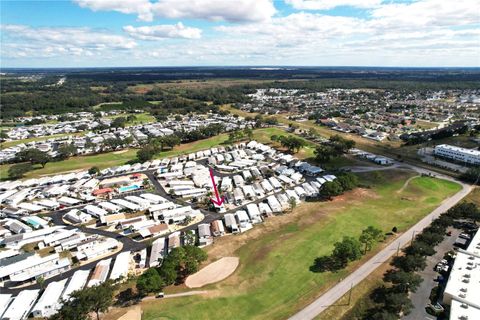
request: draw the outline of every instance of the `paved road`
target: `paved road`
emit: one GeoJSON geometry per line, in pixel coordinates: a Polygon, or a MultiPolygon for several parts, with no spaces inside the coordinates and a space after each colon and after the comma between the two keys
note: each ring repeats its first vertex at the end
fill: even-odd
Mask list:
{"type": "MultiPolygon", "coordinates": [[[[351,287],[356,285],[363,280],[378,267],[385,262],[397,252],[398,248],[402,248],[410,242],[415,234],[420,232],[442,213],[446,211],[457,203],[467,195],[472,190],[472,186],[456,181],[462,185],[462,190],[451,197],[443,201],[442,204],[421,220],[415,225],[404,233],[382,250],[352,273],[313,302],[298,313],[289,318],[291,320],[304,320],[313,319],[330,306],[349,291],[351,287]]],[[[427,170],[410,165],[402,164],[420,173],[437,175],[437,177],[454,181],[451,177],[440,175],[427,170]]]]}
{"type": "Polygon", "coordinates": [[[428,319],[433,320],[437,318],[428,314],[425,308],[430,302],[429,298],[432,289],[440,283],[434,281],[439,274],[434,269],[437,263],[441,261],[446,252],[452,250],[456,239],[462,230],[451,227],[447,230],[452,232],[452,235],[445,237],[441,243],[435,247],[436,253],[432,256],[427,256],[426,259],[427,264],[426,268],[417,273],[424,279],[418,288],[410,297],[413,304],[413,307],[410,313],[401,319],[408,320],[428,319]]]}

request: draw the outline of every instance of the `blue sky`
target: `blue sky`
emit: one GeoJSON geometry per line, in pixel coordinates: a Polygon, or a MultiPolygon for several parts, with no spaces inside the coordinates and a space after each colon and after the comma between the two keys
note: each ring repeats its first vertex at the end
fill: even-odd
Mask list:
{"type": "Polygon", "coordinates": [[[109,0],[38,1],[5,1],[1,0],[1,48],[0,55],[2,67],[89,67],[114,66],[242,65],[390,66],[480,66],[480,3],[475,0],[446,1],[442,0],[395,1],[369,0],[109,0]]]}

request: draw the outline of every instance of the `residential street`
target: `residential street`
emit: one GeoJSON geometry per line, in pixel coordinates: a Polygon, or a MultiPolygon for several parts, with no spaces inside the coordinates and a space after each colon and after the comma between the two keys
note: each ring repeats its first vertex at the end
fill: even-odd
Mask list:
{"type": "MultiPolygon", "coordinates": [[[[288,319],[293,320],[302,320],[313,319],[347,293],[351,288],[359,283],[378,267],[385,262],[396,253],[398,248],[402,248],[410,242],[414,234],[420,232],[431,223],[431,221],[453,206],[466,196],[472,190],[472,186],[456,181],[462,185],[462,190],[446,200],[438,207],[382,250],[352,273],[322,295],[305,308],[288,319]]],[[[433,174],[440,178],[444,179],[453,180],[452,178],[440,175],[414,166],[403,164],[403,165],[411,168],[420,173],[433,174]]]]}

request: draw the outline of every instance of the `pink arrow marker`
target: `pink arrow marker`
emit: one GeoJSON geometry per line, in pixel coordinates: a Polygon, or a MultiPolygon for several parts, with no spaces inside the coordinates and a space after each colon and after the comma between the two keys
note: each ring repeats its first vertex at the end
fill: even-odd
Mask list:
{"type": "Polygon", "coordinates": [[[211,198],[212,203],[213,203],[218,206],[220,206],[223,204],[224,200],[224,198],[219,196],[216,183],[215,182],[214,174],[212,169],[210,167],[210,174],[214,190],[216,199],[211,198]]]}

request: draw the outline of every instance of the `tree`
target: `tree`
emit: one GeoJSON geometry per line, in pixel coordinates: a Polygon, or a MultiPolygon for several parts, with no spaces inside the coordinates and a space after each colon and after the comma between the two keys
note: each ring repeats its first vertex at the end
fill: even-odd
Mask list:
{"type": "Polygon", "coordinates": [[[372,246],[377,242],[383,240],[384,236],[383,237],[383,232],[379,229],[372,226],[368,226],[367,228],[363,230],[359,238],[359,241],[365,245],[364,253],[365,253],[369,250],[371,250],[372,246]]]}
{"type": "Polygon", "coordinates": [[[290,207],[290,210],[292,210],[296,207],[297,203],[296,199],[294,197],[290,197],[288,202],[290,207]]]}
{"type": "Polygon", "coordinates": [[[118,117],[114,119],[111,124],[111,127],[116,128],[124,128],[126,124],[127,121],[125,117],[118,117]]]}
{"type": "Polygon", "coordinates": [[[406,272],[402,270],[396,269],[389,269],[384,275],[383,280],[390,283],[394,284],[396,289],[403,292],[407,292],[410,291],[415,292],[420,285],[423,280],[421,276],[415,273],[411,272],[406,272]]]}
{"type": "Polygon", "coordinates": [[[33,166],[29,163],[22,163],[18,164],[15,164],[9,167],[8,172],[8,177],[11,179],[16,179],[21,178],[25,175],[24,174],[32,170],[33,170],[33,166]]]}
{"type": "Polygon", "coordinates": [[[244,135],[250,140],[254,139],[253,138],[253,130],[250,128],[245,128],[244,131],[244,135]]]}
{"type": "Polygon", "coordinates": [[[342,173],[341,175],[337,176],[337,181],[339,182],[342,187],[343,191],[351,190],[358,186],[359,182],[358,183],[358,178],[355,174],[346,172],[348,173],[342,173]]]}
{"type": "Polygon", "coordinates": [[[140,162],[144,162],[152,159],[155,154],[156,153],[154,148],[148,144],[141,149],[137,151],[137,157],[140,162]]]}
{"type": "Polygon", "coordinates": [[[32,165],[37,164],[41,164],[43,168],[51,159],[51,158],[47,153],[34,148],[30,148],[32,149],[27,149],[17,153],[16,158],[17,162],[24,162],[29,161],[32,165]]]}
{"type": "Polygon", "coordinates": [[[81,291],[87,296],[83,298],[86,298],[90,305],[90,310],[96,313],[97,319],[98,320],[100,319],[100,313],[106,312],[113,303],[113,299],[114,289],[113,283],[109,280],[99,285],[91,287],[86,289],[87,290],[81,291]]]}
{"type": "Polygon", "coordinates": [[[95,175],[100,173],[100,169],[98,167],[94,166],[92,167],[88,170],[89,175],[90,174],[91,175],[95,175]]]}
{"type": "Polygon", "coordinates": [[[337,180],[325,182],[322,187],[320,191],[320,195],[328,199],[330,199],[335,196],[339,195],[343,193],[343,189],[339,182],[337,180]]]}
{"type": "Polygon", "coordinates": [[[71,156],[77,153],[77,147],[73,144],[67,144],[59,147],[58,152],[57,158],[61,160],[63,160],[67,159],[71,156]]]}
{"type": "Polygon", "coordinates": [[[45,278],[42,276],[41,276],[36,279],[36,283],[39,285],[40,289],[44,289],[45,287],[45,278]]]}
{"type": "Polygon", "coordinates": [[[140,276],[137,280],[136,286],[140,294],[145,295],[149,293],[157,292],[162,290],[165,285],[164,281],[155,268],[150,268],[140,276]]]}
{"type": "Polygon", "coordinates": [[[314,260],[314,263],[310,268],[311,271],[321,273],[321,272],[330,271],[334,272],[339,270],[345,267],[344,263],[338,259],[334,258],[331,254],[330,256],[323,256],[319,257],[314,260]]]}
{"type": "Polygon", "coordinates": [[[99,285],[85,288],[81,290],[75,291],[70,295],[71,299],[64,301],[62,306],[58,311],[58,312],[52,319],[71,320],[78,320],[89,319],[88,314],[94,311],[98,320],[100,319],[100,313],[106,312],[113,303],[113,296],[115,288],[111,280],[107,280],[107,281],[99,285]]]}
{"type": "Polygon", "coordinates": [[[430,256],[434,255],[436,251],[434,250],[433,246],[422,241],[415,240],[407,247],[402,251],[407,255],[415,255],[426,256],[430,256]]]}
{"type": "Polygon", "coordinates": [[[345,265],[350,261],[358,260],[362,255],[360,242],[356,239],[348,236],[344,236],[341,242],[336,242],[334,245],[334,249],[332,253],[332,256],[340,261],[345,265]]]}
{"type": "Polygon", "coordinates": [[[412,272],[422,270],[426,267],[426,262],[424,257],[420,255],[404,255],[402,256],[398,256],[394,257],[391,264],[395,267],[404,271],[408,272],[412,272]]]}
{"type": "Polygon", "coordinates": [[[314,152],[316,162],[325,163],[329,161],[330,161],[330,159],[336,156],[336,154],[334,150],[331,146],[321,144],[317,146],[314,152]]]}
{"type": "Polygon", "coordinates": [[[460,176],[460,178],[468,182],[473,183],[480,184],[480,168],[478,167],[474,167],[470,168],[464,173],[460,176]]]}

